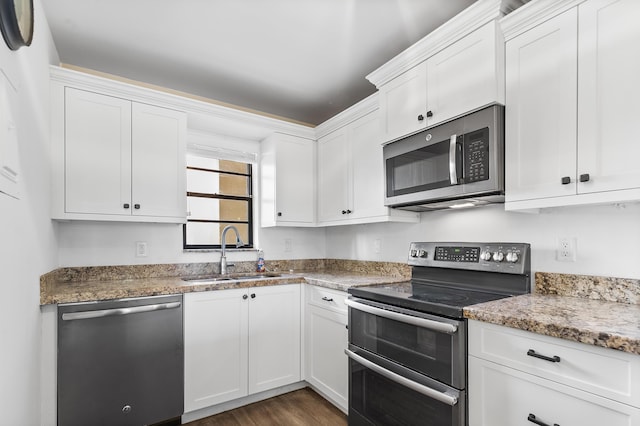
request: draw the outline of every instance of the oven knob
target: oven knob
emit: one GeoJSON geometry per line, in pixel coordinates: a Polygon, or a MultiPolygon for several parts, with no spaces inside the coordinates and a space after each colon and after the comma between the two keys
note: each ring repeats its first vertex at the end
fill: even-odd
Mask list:
{"type": "Polygon", "coordinates": [[[417,250],[413,249],[411,250],[410,251],[410,257],[415,257],[413,258],[417,257],[417,250]]]}
{"type": "Polygon", "coordinates": [[[504,254],[501,252],[497,252],[493,254],[493,260],[497,262],[502,262],[504,259],[504,254]]]}
{"type": "Polygon", "coordinates": [[[492,257],[492,253],[489,251],[482,251],[480,255],[480,259],[486,261],[490,261],[492,257]]]}
{"type": "Polygon", "coordinates": [[[511,263],[515,263],[518,261],[518,257],[517,253],[513,252],[509,252],[506,256],[506,261],[511,263]]]}
{"type": "Polygon", "coordinates": [[[424,250],[418,250],[418,257],[422,258],[426,258],[428,256],[428,252],[424,250]]]}

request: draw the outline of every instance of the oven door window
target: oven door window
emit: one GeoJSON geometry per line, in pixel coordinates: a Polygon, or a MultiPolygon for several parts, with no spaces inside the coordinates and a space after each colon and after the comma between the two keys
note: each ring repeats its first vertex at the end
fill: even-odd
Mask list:
{"type": "Polygon", "coordinates": [[[351,359],[350,364],[350,396],[349,425],[409,425],[442,426],[463,425],[465,417],[465,397],[464,392],[458,393],[459,401],[452,406],[429,397],[387,378],[351,359]]]}
{"type": "Polygon", "coordinates": [[[459,339],[460,333],[449,334],[381,317],[355,309],[350,309],[350,342],[354,345],[384,357],[425,375],[458,388],[463,387],[464,375],[464,358],[457,362],[462,354],[459,339]]]}
{"type": "Polygon", "coordinates": [[[387,189],[387,196],[390,197],[436,189],[451,186],[450,171],[450,141],[448,139],[387,159],[386,163],[387,189]]]}

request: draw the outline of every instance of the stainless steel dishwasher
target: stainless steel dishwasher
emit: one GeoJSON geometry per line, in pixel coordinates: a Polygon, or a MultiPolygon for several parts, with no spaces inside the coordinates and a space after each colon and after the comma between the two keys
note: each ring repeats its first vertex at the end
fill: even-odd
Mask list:
{"type": "Polygon", "coordinates": [[[60,304],[58,310],[58,398],[58,426],[74,425],[148,425],[173,420],[179,424],[179,418],[183,413],[183,315],[181,295],[170,295],[87,303],[60,304]]]}

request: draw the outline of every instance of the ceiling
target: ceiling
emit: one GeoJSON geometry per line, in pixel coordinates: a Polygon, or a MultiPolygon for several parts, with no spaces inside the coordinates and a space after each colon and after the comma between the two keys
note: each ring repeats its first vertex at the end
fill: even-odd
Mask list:
{"type": "Polygon", "coordinates": [[[164,87],[311,125],[317,125],[373,93],[377,89],[364,77],[426,35],[476,0],[81,0],[42,0],[56,47],[63,63],[164,87]]]}

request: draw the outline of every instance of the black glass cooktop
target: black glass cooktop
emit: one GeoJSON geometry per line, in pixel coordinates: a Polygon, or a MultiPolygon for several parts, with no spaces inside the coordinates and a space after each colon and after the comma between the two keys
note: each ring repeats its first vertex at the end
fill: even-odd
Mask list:
{"type": "Polygon", "coordinates": [[[463,307],[508,297],[509,294],[476,290],[463,288],[453,288],[435,284],[408,281],[403,283],[375,286],[353,287],[348,290],[353,296],[427,313],[446,316],[453,318],[463,318],[463,307]]]}

